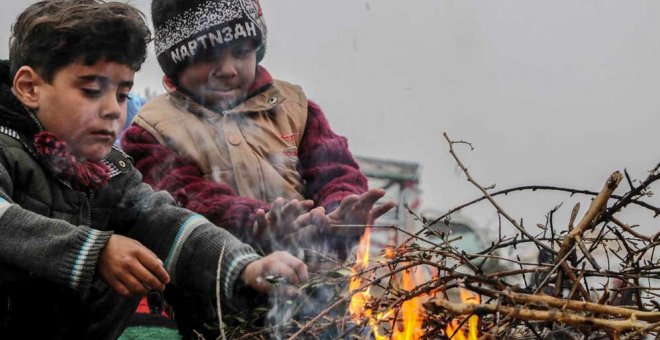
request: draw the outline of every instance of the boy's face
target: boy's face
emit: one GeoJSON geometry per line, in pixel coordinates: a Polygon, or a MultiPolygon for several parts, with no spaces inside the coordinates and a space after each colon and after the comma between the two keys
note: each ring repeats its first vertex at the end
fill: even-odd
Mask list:
{"type": "Polygon", "coordinates": [[[179,85],[198,98],[203,105],[220,112],[231,109],[247,99],[248,92],[255,80],[256,66],[256,50],[254,41],[247,40],[221,50],[209,60],[200,60],[186,67],[179,75],[179,85]]]}
{"type": "Polygon", "coordinates": [[[45,129],[51,132],[67,143],[70,150],[75,156],[96,162],[107,156],[126,119],[128,93],[132,86],[135,71],[126,65],[113,62],[100,61],[90,67],[79,63],[70,64],[57,71],[50,83],[44,82],[39,85],[39,103],[36,114],[45,129]]]}

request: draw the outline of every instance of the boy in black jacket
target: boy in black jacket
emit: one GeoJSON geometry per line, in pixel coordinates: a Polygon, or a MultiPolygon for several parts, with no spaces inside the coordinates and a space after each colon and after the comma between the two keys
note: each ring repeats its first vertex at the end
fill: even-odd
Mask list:
{"type": "Polygon", "coordinates": [[[54,0],[35,3],[19,16],[12,30],[9,65],[0,65],[0,239],[0,335],[27,338],[115,338],[122,332],[140,297],[152,289],[162,291],[169,281],[189,290],[214,296],[216,271],[220,272],[220,299],[230,303],[237,281],[263,292],[273,289],[261,278],[267,275],[277,275],[294,284],[307,280],[306,267],[301,261],[282,251],[260,258],[252,249],[201,216],[175,206],[171,196],[164,192],[153,192],[125,154],[112,146],[126,118],[126,103],[135,73],[144,61],[150,34],[141,13],[129,5],[95,0],[54,0]]]}

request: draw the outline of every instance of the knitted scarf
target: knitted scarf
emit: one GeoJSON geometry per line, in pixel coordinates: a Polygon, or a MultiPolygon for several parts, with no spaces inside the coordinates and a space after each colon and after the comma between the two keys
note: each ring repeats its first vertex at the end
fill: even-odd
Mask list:
{"type": "Polygon", "coordinates": [[[106,164],[98,162],[80,161],[68,151],[67,144],[49,131],[44,131],[37,133],[34,137],[34,145],[36,150],[40,155],[45,164],[56,176],[70,183],[73,188],[77,190],[87,190],[85,189],[97,190],[106,186],[110,178],[110,169],[106,164]]]}

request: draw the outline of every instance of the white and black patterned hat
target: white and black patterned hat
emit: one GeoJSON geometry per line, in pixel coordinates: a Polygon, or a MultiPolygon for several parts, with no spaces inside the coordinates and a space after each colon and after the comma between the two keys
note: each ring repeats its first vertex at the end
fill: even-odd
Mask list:
{"type": "Polygon", "coordinates": [[[267,31],[260,4],[257,0],[153,0],[151,9],[155,33],[154,43],[158,62],[166,75],[172,77],[178,72],[197,58],[207,55],[220,48],[224,48],[245,39],[252,39],[258,42],[257,57],[257,62],[261,61],[265,55],[267,31]]]}

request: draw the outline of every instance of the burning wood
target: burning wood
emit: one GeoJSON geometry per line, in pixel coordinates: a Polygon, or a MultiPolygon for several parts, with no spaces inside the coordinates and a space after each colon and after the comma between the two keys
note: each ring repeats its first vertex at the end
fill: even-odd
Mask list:
{"type": "MultiPolygon", "coordinates": [[[[448,220],[458,208],[432,221],[416,216],[423,226],[417,232],[404,226],[376,225],[372,228],[395,228],[408,238],[404,243],[387,247],[378,255],[370,251],[371,227],[364,230],[354,265],[320,273],[308,284],[300,288],[300,297],[278,302],[289,306],[288,318],[279,318],[260,330],[250,329],[243,324],[227,333],[229,337],[249,338],[406,339],[448,338],[455,339],[502,338],[633,338],[660,333],[660,258],[657,253],[660,242],[660,231],[648,236],[625,220],[631,217],[623,211],[648,212],[656,224],[660,209],[649,202],[651,185],[660,179],[660,163],[643,180],[635,181],[626,173],[615,172],[606,181],[600,192],[550,187],[530,186],[493,192],[477,183],[457,155],[454,146],[467,143],[454,141],[445,135],[452,155],[471,183],[482,193],[483,197],[461,206],[461,209],[486,199],[502,219],[516,230],[516,235],[506,236],[499,230],[497,239],[483,249],[467,252],[456,247],[461,238],[436,227],[442,224],[449,225],[448,220]],[[560,206],[551,210],[544,223],[532,229],[503,209],[494,197],[516,191],[551,190],[593,196],[589,209],[580,217],[578,203],[561,229],[554,217],[560,206]],[[332,290],[332,296],[320,303],[314,297],[319,287],[332,290]],[[521,259],[518,254],[530,249],[539,253],[535,260],[521,259]],[[629,184],[629,191],[621,196],[613,194],[621,182],[629,184]],[[313,305],[311,312],[299,312],[313,305]],[[487,266],[492,262],[509,265],[487,266]]],[[[336,228],[362,228],[366,226],[337,225],[336,228]]]]}

